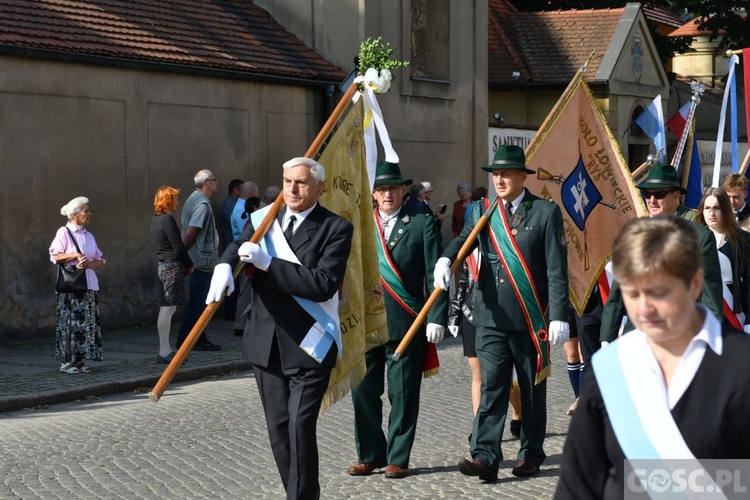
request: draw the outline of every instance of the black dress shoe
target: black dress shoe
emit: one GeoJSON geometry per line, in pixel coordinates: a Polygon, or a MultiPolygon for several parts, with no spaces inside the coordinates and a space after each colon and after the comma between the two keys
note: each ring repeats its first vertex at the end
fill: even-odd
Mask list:
{"type": "Polygon", "coordinates": [[[481,480],[486,481],[493,481],[497,480],[497,471],[492,471],[487,464],[480,460],[469,460],[465,458],[458,461],[458,468],[461,473],[468,476],[477,477],[481,480]]]}
{"type": "Polygon", "coordinates": [[[521,477],[529,477],[537,475],[541,468],[537,465],[525,460],[520,460],[516,465],[511,471],[514,476],[521,477]]]}
{"type": "Polygon", "coordinates": [[[513,436],[517,438],[521,437],[520,436],[521,430],[521,421],[519,418],[518,420],[514,419],[510,421],[510,431],[513,436]]]}
{"type": "Polygon", "coordinates": [[[206,339],[198,343],[194,346],[193,350],[198,351],[221,351],[221,346],[214,344],[210,341],[206,339]]]}

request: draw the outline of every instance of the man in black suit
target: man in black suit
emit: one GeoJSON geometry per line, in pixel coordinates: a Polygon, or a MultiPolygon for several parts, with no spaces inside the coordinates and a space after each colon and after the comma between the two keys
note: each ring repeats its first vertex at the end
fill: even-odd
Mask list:
{"type": "Polygon", "coordinates": [[[215,269],[207,302],[218,301],[223,291],[233,292],[232,268],[238,258],[255,266],[252,283],[256,299],[247,312],[249,316],[243,339],[243,354],[252,364],[264,409],[272,451],[289,499],[314,499],[319,497],[316,427],[318,413],[338,352],[338,337],[337,293],[343,280],[351,247],[353,228],[349,222],[322,207],[317,201],[325,187],[325,169],[312,159],[299,157],[284,163],[283,194],[286,207],[279,212],[276,221],[263,240],[263,246],[248,241],[268,209],[256,211],[239,239],[228,246],[215,269]],[[333,320],[321,326],[310,314],[317,306],[333,320]]]}
{"type": "Polygon", "coordinates": [[[721,185],[727,193],[729,197],[732,208],[739,224],[742,225],[750,215],[750,205],[746,202],[748,181],[746,176],[739,174],[729,174],[721,185]]]}

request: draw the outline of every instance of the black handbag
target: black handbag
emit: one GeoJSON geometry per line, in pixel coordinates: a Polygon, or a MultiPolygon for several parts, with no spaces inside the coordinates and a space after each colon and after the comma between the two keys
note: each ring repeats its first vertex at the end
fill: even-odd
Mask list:
{"type": "MultiPolygon", "coordinates": [[[[58,268],[56,286],[56,291],[64,293],[79,293],[86,292],[88,288],[85,269],[79,269],[72,265],[58,264],[58,268]]],[[[78,253],[82,253],[70,229],[66,227],[69,233],[78,253]]]]}

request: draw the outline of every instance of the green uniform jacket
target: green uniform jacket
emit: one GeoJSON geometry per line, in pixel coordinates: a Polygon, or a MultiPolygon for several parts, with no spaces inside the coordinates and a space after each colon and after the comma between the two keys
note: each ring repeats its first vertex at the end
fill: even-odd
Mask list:
{"type": "MultiPolygon", "coordinates": [[[[693,223],[697,232],[703,259],[704,278],[701,295],[699,300],[711,310],[721,322],[723,316],[723,292],[721,272],[715,238],[712,232],[706,227],[697,223],[693,223]]],[[[617,282],[613,282],[610,294],[602,314],[602,323],[600,333],[600,341],[612,341],[616,338],[626,312],[623,302],[621,291],[617,282]]],[[[695,211],[691,210],[681,212],[679,207],[676,214],[688,220],[690,215],[694,217],[695,211]]],[[[628,320],[622,331],[626,333],[634,329],[634,325],[628,320]]]]}
{"type": "MultiPolygon", "coordinates": [[[[568,293],[567,250],[561,211],[555,203],[535,196],[527,191],[513,217],[513,223],[518,231],[515,237],[516,243],[529,268],[538,293],[542,309],[547,312],[547,320],[568,321],[568,293]]],[[[474,314],[474,325],[481,327],[490,327],[500,330],[527,331],[529,328],[515,292],[489,238],[489,221],[479,235],[473,247],[479,244],[483,258],[477,283],[474,314]]],[[[453,261],[484,211],[484,203],[476,203],[462,232],[448,246],[442,256],[453,261]]],[[[499,210],[503,210],[501,203],[492,213],[491,218],[500,218],[499,210]]]]}
{"type": "MultiPolygon", "coordinates": [[[[428,214],[414,212],[403,207],[387,242],[392,261],[399,273],[406,289],[420,303],[420,308],[415,312],[420,313],[421,307],[433,290],[433,273],[435,263],[439,257],[442,247],[441,240],[437,232],[433,217],[428,214]]],[[[401,307],[388,293],[384,291],[389,340],[401,340],[413,323],[415,318],[401,307]]],[[[427,315],[427,323],[435,323],[447,326],[448,294],[443,293],[427,315]]]]}

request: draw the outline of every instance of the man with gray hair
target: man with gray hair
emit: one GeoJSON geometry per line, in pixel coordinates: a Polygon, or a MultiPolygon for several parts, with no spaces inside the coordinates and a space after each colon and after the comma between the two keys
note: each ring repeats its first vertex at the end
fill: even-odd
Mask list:
{"type": "Polygon", "coordinates": [[[278,186],[272,185],[268,186],[264,192],[263,199],[264,204],[268,205],[272,204],[276,200],[282,190],[278,186]]]}
{"type": "Polygon", "coordinates": [[[414,182],[409,186],[408,191],[409,196],[404,206],[408,210],[415,213],[423,213],[433,215],[432,211],[426,203],[425,198],[425,187],[422,183],[414,182]]]}
{"type": "MultiPolygon", "coordinates": [[[[217,189],[217,179],[209,169],[199,170],[194,177],[195,190],[184,203],[181,218],[183,231],[182,240],[194,265],[194,270],[189,279],[189,299],[182,316],[180,328],[177,334],[176,346],[178,350],[205,309],[205,299],[210,286],[213,269],[218,261],[218,253],[219,239],[210,199],[217,189]]],[[[210,341],[204,332],[194,346],[193,351],[217,351],[222,348],[210,341]]]]}
{"type": "Polygon", "coordinates": [[[253,278],[254,302],[247,312],[248,319],[243,338],[243,354],[252,365],[264,410],[272,450],[288,499],[319,499],[319,465],[316,432],[317,418],[339,350],[338,290],[343,282],[352,242],[353,226],[343,218],[322,207],[317,201],[325,188],[325,168],[311,158],[297,157],[283,164],[283,197],[286,206],[279,211],[273,224],[262,240],[263,246],[249,241],[271,207],[256,211],[240,237],[227,248],[215,269],[206,303],[219,301],[225,289],[229,295],[234,289],[232,270],[238,259],[254,266],[253,278]],[[331,321],[318,320],[324,316],[331,321]]]}

